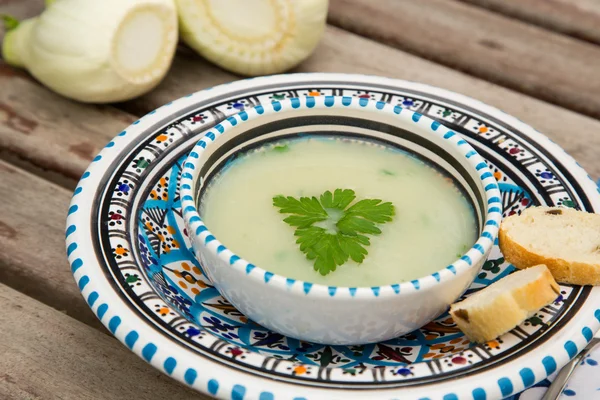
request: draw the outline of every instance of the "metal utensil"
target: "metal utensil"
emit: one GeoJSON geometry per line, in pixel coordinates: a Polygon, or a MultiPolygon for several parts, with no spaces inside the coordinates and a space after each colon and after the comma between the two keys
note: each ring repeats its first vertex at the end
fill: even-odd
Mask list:
{"type": "Polygon", "coordinates": [[[594,347],[600,343],[600,338],[594,337],[583,350],[562,368],[544,395],[541,400],[557,400],[562,393],[569,379],[576,368],[584,357],[591,352],[594,347]]]}

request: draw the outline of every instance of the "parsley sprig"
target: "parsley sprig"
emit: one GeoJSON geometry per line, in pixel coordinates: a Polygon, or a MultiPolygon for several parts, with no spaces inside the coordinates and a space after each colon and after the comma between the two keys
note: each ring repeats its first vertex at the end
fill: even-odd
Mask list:
{"type": "Polygon", "coordinates": [[[350,259],[358,263],[362,263],[368,253],[365,247],[371,244],[368,235],[378,235],[382,232],[377,225],[391,221],[394,214],[394,206],[389,202],[384,202],[378,199],[364,199],[351,204],[356,198],[355,192],[350,189],[336,189],[333,193],[329,191],[324,192],[319,198],[314,197],[301,197],[297,199],[293,197],[280,195],[273,197],[273,205],[279,209],[281,214],[292,214],[283,220],[295,229],[296,242],[309,261],[314,259],[314,269],[322,275],[326,275],[345,263],[350,259]],[[318,224],[329,220],[334,223],[335,229],[329,229],[318,224]]]}

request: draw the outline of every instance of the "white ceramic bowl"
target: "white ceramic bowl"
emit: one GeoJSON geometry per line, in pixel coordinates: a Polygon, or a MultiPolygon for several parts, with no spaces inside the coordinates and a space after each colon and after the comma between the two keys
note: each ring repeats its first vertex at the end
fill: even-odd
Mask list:
{"type": "Polygon", "coordinates": [[[495,241],[502,214],[502,207],[497,183],[482,157],[461,137],[436,121],[401,107],[362,98],[324,96],[289,99],[256,106],[226,119],[208,131],[191,152],[184,166],[180,185],[184,220],[191,237],[194,251],[204,270],[224,297],[238,309],[259,324],[285,335],[309,341],[330,344],[360,344],[386,340],[412,331],[443,313],[473,282],[495,241]],[[236,255],[235,250],[226,248],[203,223],[196,206],[200,190],[210,177],[234,154],[262,142],[304,133],[329,131],[342,132],[388,142],[416,154],[450,174],[463,189],[474,208],[480,236],[466,254],[448,266],[441,266],[438,272],[412,281],[374,287],[330,287],[291,279],[268,272],[236,255]]]}

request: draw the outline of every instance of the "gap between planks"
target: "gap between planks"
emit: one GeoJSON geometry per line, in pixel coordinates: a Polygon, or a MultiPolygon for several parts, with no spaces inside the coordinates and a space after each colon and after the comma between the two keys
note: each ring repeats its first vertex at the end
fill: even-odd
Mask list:
{"type": "Polygon", "coordinates": [[[600,47],[589,43],[491,12],[485,9],[456,1],[442,0],[331,0],[328,21],[335,25],[422,57],[561,106],[595,117],[600,119],[600,75],[597,70],[600,63],[600,47]]]}
{"type": "Polygon", "coordinates": [[[600,45],[600,3],[596,0],[458,0],[475,5],[549,29],[600,45]]]}
{"type": "Polygon", "coordinates": [[[199,394],[161,373],[132,353],[118,341],[0,283],[0,333],[2,337],[0,348],[0,399],[25,399],[29,400],[52,399],[100,400],[105,399],[124,400],[135,399],[160,400],[169,398],[207,400],[207,396],[199,394]]]}

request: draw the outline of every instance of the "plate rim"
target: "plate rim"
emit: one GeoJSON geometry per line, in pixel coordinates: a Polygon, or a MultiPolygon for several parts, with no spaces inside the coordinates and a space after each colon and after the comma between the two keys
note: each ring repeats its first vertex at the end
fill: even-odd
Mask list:
{"type": "MultiPolygon", "coordinates": [[[[107,189],[96,190],[107,170],[108,164],[132,144],[141,135],[195,108],[197,102],[214,94],[227,94],[236,89],[243,90],[262,83],[287,84],[300,80],[317,84],[322,80],[339,80],[354,84],[387,84],[394,87],[419,90],[468,105],[493,116],[525,133],[530,143],[541,145],[560,160],[574,176],[586,194],[594,197],[593,210],[600,210],[600,190],[579,164],[553,141],[519,120],[479,101],[444,89],[413,82],[367,75],[323,73],[303,73],[246,79],[199,91],[165,105],[143,116],[115,137],[94,159],[82,177],[75,191],[68,211],[66,237],[67,253],[72,272],[82,294],[94,312],[113,335],[140,357],[168,375],[205,393],[223,398],[242,396],[251,388],[248,394],[260,399],[289,398],[291,388],[305,392],[309,398],[330,398],[333,389],[314,388],[285,383],[227,368],[221,364],[198,355],[160,335],[124,305],[93,255],[89,231],[94,228],[91,203],[98,192],[103,192],[107,189]],[[196,370],[198,364],[206,365],[205,370],[196,370]],[[210,379],[204,371],[209,369],[214,377],[210,379]]],[[[586,334],[573,332],[574,328],[583,329],[581,324],[593,331],[600,329],[600,308],[588,317],[579,312],[567,326],[555,334],[564,341],[565,353],[552,357],[552,361],[542,362],[546,376],[535,374],[531,369],[523,374],[508,374],[490,385],[473,390],[467,375],[452,381],[452,389],[459,395],[449,392],[443,396],[449,398],[477,397],[478,389],[489,395],[518,392],[544,378],[565,363],[586,345],[588,340],[586,334]]],[[[413,388],[380,388],[349,391],[345,389],[334,393],[351,399],[378,394],[391,397],[401,391],[404,396],[418,395],[413,388]]],[[[583,307],[591,308],[592,299],[600,299],[600,288],[592,290],[583,307]]],[[[551,341],[536,348],[536,353],[553,348],[551,341]]],[[[518,358],[502,365],[503,370],[511,366],[515,369],[518,358]]],[[[440,382],[431,391],[441,398],[440,382]]],[[[496,375],[498,367],[477,376],[496,375]]]]}

